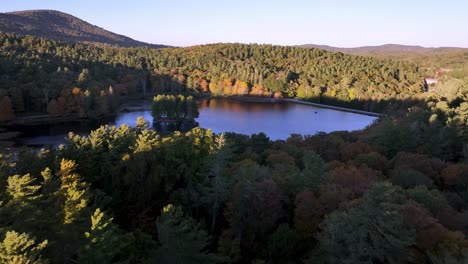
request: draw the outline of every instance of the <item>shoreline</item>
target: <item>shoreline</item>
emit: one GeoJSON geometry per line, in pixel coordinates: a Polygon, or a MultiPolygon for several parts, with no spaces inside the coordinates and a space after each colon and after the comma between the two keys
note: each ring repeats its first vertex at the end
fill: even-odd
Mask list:
{"type": "Polygon", "coordinates": [[[285,98],[277,99],[269,97],[268,98],[264,97],[260,97],[238,96],[214,96],[212,97],[208,97],[208,99],[223,99],[237,101],[249,102],[268,103],[284,103],[284,102],[300,104],[312,106],[327,109],[358,114],[377,117],[381,117],[384,115],[376,112],[372,112],[361,110],[355,109],[336,106],[316,103],[301,100],[293,98],[285,98]]]}
{"type": "MultiPolygon", "coordinates": [[[[145,111],[151,111],[151,99],[134,99],[123,103],[115,113],[98,117],[79,117],[74,115],[61,117],[46,115],[27,115],[18,117],[14,120],[4,124],[5,126],[24,125],[56,124],[58,123],[77,122],[95,120],[114,117],[119,113],[145,111]]],[[[278,99],[271,97],[235,96],[202,96],[201,99],[220,99],[245,102],[266,103],[291,103],[307,105],[321,108],[370,116],[379,117],[383,116],[383,114],[379,113],[330,105],[315,103],[292,98],[284,98],[278,99]]]]}
{"type": "Polygon", "coordinates": [[[340,107],[331,105],[328,105],[310,102],[300,100],[296,99],[283,99],[284,101],[294,103],[312,106],[328,109],[340,111],[344,112],[348,112],[365,115],[377,117],[382,117],[383,115],[384,114],[373,112],[371,112],[360,110],[349,108],[340,107]]]}
{"type": "Polygon", "coordinates": [[[283,102],[284,99],[277,99],[270,97],[263,97],[245,96],[209,96],[211,97],[206,97],[206,99],[223,99],[235,101],[249,102],[266,103],[279,103],[283,102]]]}
{"type": "Polygon", "coordinates": [[[64,116],[37,115],[25,116],[17,117],[16,119],[5,124],[6,127],[11,126],[29,126],[47,124],[69,123],[72,122],[83,122],[103,119],[115,117],[117,112],[113,114],[98,116],[86,117],[81,117],[72,115],[64,116]]]}

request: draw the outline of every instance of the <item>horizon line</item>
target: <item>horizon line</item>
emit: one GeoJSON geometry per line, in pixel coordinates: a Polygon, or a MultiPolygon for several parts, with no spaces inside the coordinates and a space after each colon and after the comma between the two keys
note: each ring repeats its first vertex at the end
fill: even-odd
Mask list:
{"type": "Polygon", "coordinates": [[[139,38],[130,37],[130,36],[124,33],[119,33],[109,30],[102,26],[94,24],[85,20],[74,14],[56,9],[49,9],[46,8],[42,9],[32,9],[22,10],[6,11],[0,12],[0,14],[9,14],[17,12],[45,11],[60,12],[72,16],[85,22],[89,24],[100,28],[112,33],[124,36],[132,39],[136,41],[142,42],[151,45],[161,45],[166,46],[170,48],[185,48],[205,45],[222,44],[240,44],[251,45],[255,44],[260,45],[268,45],[290,47],[301,47],[309,45],[319,46],[315,48],[349,49],[370,48],[377,48],[385,46],[398,46],[418,48],[433,49],[468,49],[468,46],[454,46],[450,45],[432,46],[426,46],[418,44],[404,44],[400,43],[392,42],[377,44],[367,44],[355,46],[347,46],[328,44],[319,44],[311,42],[307,43],[297,44],[279,44],[263,42],[246,42],[228,41],[196,43],[193,44],[183,45],[166,44],[163,42],[158,41],[158,43],[151,41],[140,40],[139,38]]]}

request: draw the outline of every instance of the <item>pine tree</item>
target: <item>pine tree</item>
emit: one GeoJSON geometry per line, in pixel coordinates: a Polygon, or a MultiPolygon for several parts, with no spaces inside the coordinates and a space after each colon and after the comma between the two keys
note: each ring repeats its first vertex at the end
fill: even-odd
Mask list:
{"type": "Polygon", "coordinates": [[[35,179],[28,174],[27,174],[23,176],[18,175],[10,176],[7,181],[8,182],[7,191],[13,199],[13,201],[24,202],[24,201],[38,199],[37,191],[42,187],[38,185],[33,185],[35,179]]]}
{"type": "Polygon", "coordinates": [[[308,188],[313,189],[317,189],[325,180],[325,164],[318,154],[312,151],[304,153],[303,160],[304,169],[299,173],[292,173],[288,177],[290,181],[290,187],[293,193],[298,193],[308,188]]]}
{"type": "MultiPolygon", "coordinates": [[[[415,230],[409,224],[405,222],[400,212],[405,199],[404,194],[402,189],[387,183],[379,183],[365,194],[361,205],[345,211],[336,211],[330,214],[323,222],[321,227],[322,231],[318,236],[320,253],[316,257],[323,256],[326,263],[401,263],[403,258],[407,256],[407,251],[411,245],[415,243],[415,230]]],[[[316,259],[312,258],[309,263],[317,263],[316,259]]]]}
{"type": "Polygon", "coordinates": [[[19,233],[15,231],[7,231],[4,240],[0,244],[0,263],[25,264],[42,264],[49,263],[41,257],[41,252],[47,245],[49,241],[45,240],[40,243],[36,243],[35,239],[31,238],[30,234],[24,233],[19,233]]]}
{"type": "Polygon", "coordinates": [[[91,220],[91,226],[89,231],[85,232],[85,236],[88,240],[88,242],[84,249],[80,254],[80,262],[87,263],[115,263],[116,256],[120,254],[129,256],[130,251],[125,254],[121,254],[125,245],[133,242],[127,238],[120,236],[117,229],[112,222],[113,219],[107,216],[98,207],[90,218],[91,220]]]}
{"type": "Polygon", "coordinates": [[[136,128],[140,131],[141,131],[145,130],[149,128],[149,123],[145,120],[143,116],[138,116],[137,119],[136,128]]]}
{"type": "Polygon", "coordinates": [[[216,263],[217,260],[215,256],[206,252],[206,249],[209,244],[209,236],[192,218],[184,217],[181,209],[172,205],[168,205],[163,209],[161,217],[157,221],[158,238],[161,246],[155,253],[155,258],[158,263],[174,263],[178,264],[187,263],[216,263]]]}
{"type": "Polygon", "coordinates": [[[208,172],[209,182],[202,194],[201,200],[211,208],[211,214],[212,218],[211,223],[211,233],[215,230],[217,219],[219,216],[219,212],[225,202],[229,196],[229,191],[233,184],[232,178],[227,175],[224,171],[232,154],[230,147],[225,145],[225,138],[223,133],[215,139],[216,145],[216,153],[212,154],[210,159],[208,172]]]}
{"type": "Polygon", "coordinates": [[[60,189],[65,197],[64,214],[64,223],[69,224],[73,223],[79,216],[81,211],[87,206],[89,193],[88,192],[88,184],[82,181],[80,176],[75,172],[76,166],[75,161],[67,160],[63,159],[61,162],[59,175],[61,179],[61,185],[60,189]]]}
{"type": "Polygon", "coordinates": [[[85,68],[83,68],[78,77],[78,82],[82,83],[86,82],[89,78],[89,70],[85,68]]]}

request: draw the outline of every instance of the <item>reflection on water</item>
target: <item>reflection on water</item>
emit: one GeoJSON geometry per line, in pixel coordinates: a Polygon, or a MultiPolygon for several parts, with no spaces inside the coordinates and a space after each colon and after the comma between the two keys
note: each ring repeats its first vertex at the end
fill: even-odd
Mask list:
{"type": "Polygon", "coordinates": [[[344,130],[352,131],[353,130],[363,129],[374,121],[376,117],[368,116],[299,104],[289,103],[265,103],[234,101],[215,99],[211,99],[203,103],[199,110],[200,116],[197,120],[202,128],[211,128],[215,133],[228,132],[233,132],[250,135],[256,133],[264,132],[272,139],[285,139],[292,134],[314,135],[318,132],[330,132],[344,130]]]}
{"type": "Polygon", "coordinates": [[[266,102],[249,102],[232,100],[216,99],[208,99],[201,102],[199,106],[199,112],[207,108],[232,112],[234,113],[251,112],[263,112],[267,110],[278,111],[285,111],[288,107],[288,103],[282,103],[278,102],[274,103],[266,102]]]}
{"type": "MultiPolygon", "coordinates": [[[[202,100],[199,108],[200,116],[196,120],[202,128],[212,129],[215,133],[232,132],[250,135],[256,133],[265,132],[272,140],[285,139],[292,134],[312,135],[318,132],[329,132],[343,130],[356,130],[364,128],[377,119],[374,117],[292,103],[270,103],[248,102],[219,99],[202,100]]],[[[29,126],[17,129],[24,133],[23,144],[30,145],[56,145],[64,143],[69,131],[84,135],[101,125],[108,124],[119,126],[124,123],[135,127],[137,117],[142,116],[152,124],[151,111],[138,111],[140,112],[121,113],[113,120],[106,120],[68,123],[64,124],[29,126]]]]}

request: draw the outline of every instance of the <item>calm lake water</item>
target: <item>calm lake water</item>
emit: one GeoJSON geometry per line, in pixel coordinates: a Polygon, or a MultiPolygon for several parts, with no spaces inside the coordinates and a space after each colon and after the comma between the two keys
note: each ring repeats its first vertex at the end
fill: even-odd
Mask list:
{"type": "MultiPolygon", "coordinates": [[[[264,132],[273,140],[288,138],[292,134],[314,135],[318,132],[329,132],[346,130],[350,131],[362,129],[369,125],[378,118],[375,117],[315,107],[306,105],[285,102],[277,103],[246,102],[221,99],[211,99],[201,102],[199,109],[200,115],[196,120],[201,128],[209,128],[216,133],[231,132],[250,135],[256,133],[264,132]]],[[[148,121],[152,123],[151,111],[138,111],[140,112],[121,113],[113,120],[105,120],[90,122],[77,122],[62,124],[30,126],[19,129],[25,134],[20,143],[27,145],[56,145],[64,143],[69,131],[73,131],[77,134],[85,135],[101,125],[107,124],[119,126],[124,123],[134,127],[138,116],[142,116],[148,121]]]]}

